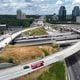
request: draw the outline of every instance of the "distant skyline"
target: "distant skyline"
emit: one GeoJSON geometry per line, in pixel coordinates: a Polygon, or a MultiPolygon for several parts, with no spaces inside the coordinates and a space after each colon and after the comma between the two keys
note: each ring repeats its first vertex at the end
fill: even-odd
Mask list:
{"type": "Polygon", "coordinates": [[[21,9],[24,13],[31,15],[32,14],[39,14],[40,15],[51,14],[56,13],[57,15],[60,7],[61,6],[65,6],[67,11],[67,14],[71,14],[72,12],[73,7],[76,6],[80,6],[80,0],[0,0],[0,14],[16,14],[17,9],[21,9]]]}

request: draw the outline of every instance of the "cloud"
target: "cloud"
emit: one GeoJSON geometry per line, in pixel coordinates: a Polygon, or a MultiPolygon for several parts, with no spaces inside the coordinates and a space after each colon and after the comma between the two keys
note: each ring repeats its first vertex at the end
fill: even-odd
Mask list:
{"type": "Polygon", "coordinates": [[[65,2],[69,1],[71,0],[65,0],[65,2]]]}
{"type": "Polygon", "coordinates": [[[27,14],[49,14],[58,13],[58,11],[61,5],[65,5],[67,9],[67,13],[68,11],[70,13],[72,9],[75,5],[79,5],[80,4],[80,0],[0,0],[0,14],[6,14],[4,13],[11,14],[16,14],[16,10],[19,9],[21,9],[23,11],[27,14]]]}
{"type": "Polygon", "coordinates": [[[80,4],[80,0],[73,0],[72,4],[80,4]]]}
{"type": "Polygon", "coordinates": [[[60,5],[64,3],[63,2],[62,0],[57,0],[56,5],[60,5]]]}
{"type": "Polygon", "coordinates": [[[31,0],[35,2],[41,2],[46,0],[31,0]]]}

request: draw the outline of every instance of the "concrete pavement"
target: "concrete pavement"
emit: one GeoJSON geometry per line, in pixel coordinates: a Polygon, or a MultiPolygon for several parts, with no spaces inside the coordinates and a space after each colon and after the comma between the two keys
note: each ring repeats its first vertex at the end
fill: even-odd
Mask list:
{"type": "Polygon", "coordinates": [[[66,62],[67,64],[70,77],[70,80],[80,80],[80,64],[79,64],[76,56],[78,54],[73,55],[66,59],[66,62]]]}

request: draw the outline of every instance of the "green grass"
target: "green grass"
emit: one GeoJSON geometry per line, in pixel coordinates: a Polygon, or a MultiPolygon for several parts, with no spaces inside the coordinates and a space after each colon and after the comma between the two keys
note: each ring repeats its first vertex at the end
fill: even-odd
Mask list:
{"type": "Polygon", "coordinates": [[[22,33],[28,36],[39,35],[46,35],[47,33],[45,29],[43,28],[37,28],[33,30],[30,30],[26,32],[22,33]]]}
{"type": "Polygon", "coordinates": [[[40,49],[44,52],[45,56],[48,56],[49,54],[50,53],[46,50],[44,49],[40,49]]]}
{"type": "Polygon", "coordinates": [[[59,46],[59,44],[56,44],[54,43],[50,45],[54,48],[58,48],[59,46]]]}
{"type": "Polygon", "coordinates": [[[48,71],[43,72],[38,78],[37,80],[66,80],[65,77],[65,70],[64,63],[62,62],[58,62],[53,64],[52,64],[48,71]]]}
{"type": "Polygon", "coordinates": [[[6,59],[5,58],[0,56],[0,63],[6,62],[6,59]]]}

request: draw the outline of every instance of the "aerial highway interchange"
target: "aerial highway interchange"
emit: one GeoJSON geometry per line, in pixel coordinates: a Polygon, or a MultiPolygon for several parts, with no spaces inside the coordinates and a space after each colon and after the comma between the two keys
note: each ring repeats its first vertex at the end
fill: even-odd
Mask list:
{"type": "MultiPolygon", "coordinates": [[[[19,77],[26,74],[30,73],[44,67],[49,65],[58,61],[60,61],[76,53],[80,50],[80,41],[79,30],[78,33],[76,29],[76,33],[73,29],[73,31],[71,30],[73,32],[63,33],[61,34],[63,35],[58,34],[54,36],[49,36],[51,35],[47,36],[33,36],[28,39],[26,36],[26,38],[22,37],[20,38],[16,38],[17,36],[26,31],[29,30],[37,28],[38,27],[31,27],[33,28],[25,29],[23,30],[15,33],[8,37],[2,41],[0,43],[0,48],[3,48],[10,43],[10,42],[15,40],[16,43],[19,43],[17,42],[24,44],[22,43],[26,43],[28,42],[34,45],[37,44],[39,44],[41,42],[43,45],[46,39],[46,44],[48,44],[50,40],[50,43],[55,43],[55,41],[58,45],[60,43],[65,44],[69,42],[70,45],[72,42],[75,44],[69,47],[68,48],[56,53],[56,54],[51,55],[39,60],[28,64],[16,66],[16,67],[11,68],[3,70],[0,70],[0,80],[7,80],[19,77]]],[[[76,79],[74,80],[80,80],[78,79],[80,78],[76,79]]],[[[71,29],[70,27],[69,31],[71,29]]]]}

